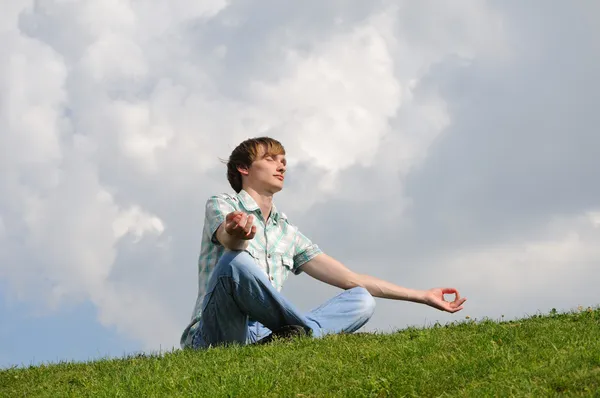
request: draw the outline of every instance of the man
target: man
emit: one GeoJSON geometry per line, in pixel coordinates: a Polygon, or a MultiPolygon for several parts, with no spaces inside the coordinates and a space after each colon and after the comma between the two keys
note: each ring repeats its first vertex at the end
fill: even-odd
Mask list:
{"type": "Polygon", "coordinates": [[[206,204],[206,213],[199,260],[199,291],[191,322],[181,337],[182,348],[200,348],[231,343],[247,344],[268,342],[276,336],[311,335],[315,337],[336,333],[352,333],[365,324],[373,314],[375,303],[373,296],[422,303],[444,311],[453,312],[460,311],[465,300],[454,288],[437,288],[424,291],[405,288],[368,275],[355,273],[333,258],[325,254],[293,225],[274,205],[273,196],[283,188],[287,168],[284,147],[277,141],[267,137],[245,140],[232,153],[227,163],[227,177],[236,195],[223,194],[211,197],[206,204]],[[343,289],[343,292],[307,314],[301,313],[279,291],[290,272],[297,274],[303,272],[318,280],[343,289]],[[453,302],[444,301],[443,294],[456,294],[453,302]]]}

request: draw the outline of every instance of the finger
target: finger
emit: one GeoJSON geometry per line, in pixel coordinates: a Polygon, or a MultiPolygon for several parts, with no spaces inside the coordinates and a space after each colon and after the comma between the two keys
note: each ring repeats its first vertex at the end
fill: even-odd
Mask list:
{"type": "Polygon", "coordinates": [[[240,215],[243,212],[237,211],[233,211],[235,212],[228,213],[226,217],[226,221],[232,221],[235,217],[240,215]]]}
{"type": "Polygon", "coordinates": [[[452,300],[452,303],[456,302],[461,299],[461,298],[460,294],[458,290],[454,288],[442,288],[442,295],[446,294],[450,295],[454,294],[454,300],[452,300]]]}
{"type": "Polygon", "coordinates": [[[244,231],[246,235],[249,233],[253,226],[253,222],[254,218],[253,215],[249,215],[247,218],[247,219],[246,223],[244,227],[244,231]]]}
{"type": "Polygon", "coordinates": [[[230,233],[236,224],[234,221],[230,221],[232,222],[227,222],[225,225],[225,230],[229,233],[230,233]]]}
{"type": "Polygon", "coordinates": [[[240,220],[243,214],[244,213],[237,212],[237,214],[233,214],[231,218],[231,222],[236,223],[240,220]]]}
{"type": "Polygon", "coordinates": [[[248,220],[250,216],[246,215],[245,216],[239,223],[240,228],[240,232],[245,235],[247,232],[247,230],[248,220]]]}
{"type": "Polygon", "coordinates": [[[466,300],[467,299],[464,299],[459,302],[453,305],[453,307],[455,310],[456,311],[462,310],[464,307],[464,305],[463,305],[466,300]]]}
{"type": "Polygon", "coordinates": [[[246,236],[246,239],[250,240],[253,239],[256,233],[256,226],[252,226],[249,232],[246,236]]]}
{"type": "Polygon", "coordinates": [[[238,220],[234,219],[227,225],[227,231],[228,233],[232,233],[236,231],[235,230],[237,225],[237,221],[238,220]]]}
{"type": "Polygon", "coordinates": [[[228,221],[226,221],[225,228],[228,233],[230,233],[234,232],[236,226],[237,226],[240,216],[241,215],[237,215],[233,217],[228,221]]]}
{"type": "Polygon", "coordinates": [[[248,216],[244,213],[243,212],[238,220],[236,227],[236,231],[243,231],[246,223],[247,217],[248,216]]]}
{"type": "Polygon", "coordinates": [[[451,304],[456,307],[457,307],[463,304],[466,300],[466,298],[460,298],[462,299],[457,299],[452,302],[451,304]]]}
{"type": "Polygon", "coordinates": [[[466,300],[466,298],[463,298],[459,300],[455,300],[456,302],[455,306],[456,305],[457,306],[461,306],[466,300]]]}
{"type": "Polygon", "coordinates": [[[442,294],[456,294],[458,298],[459,294],[459,293],[457,289],[453,288],[446,287],[441,289],[442,290],[442,294]]]}
{"type": "Polygon", "coordinates": [[[446,308],[446,311],[452,313],[457,312],[463,309],[463,307],[461,306],[448,305],[446,308]]]}

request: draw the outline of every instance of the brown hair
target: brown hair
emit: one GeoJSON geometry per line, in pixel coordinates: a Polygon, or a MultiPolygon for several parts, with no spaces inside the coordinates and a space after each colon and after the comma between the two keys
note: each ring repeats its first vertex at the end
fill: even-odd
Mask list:
{"type": "Polygon", "coordinates": [[[260,145],[266,150],[264,155],[285,155],[285,150],[282,144],[278,141],[269,137],[259,137],[246,140],[239,144],[232,152],[227,163],[227,178],[232,188],[238,193],[242,190],[242,175],[237,168],[248,169],[257,158],[260,145]]]}

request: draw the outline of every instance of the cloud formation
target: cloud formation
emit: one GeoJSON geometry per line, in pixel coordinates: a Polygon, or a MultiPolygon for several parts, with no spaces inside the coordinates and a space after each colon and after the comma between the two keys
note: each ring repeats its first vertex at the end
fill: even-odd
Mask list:
{"type": "MultiPolygon", "coordinates": [[[[508,3],[358,2],[274,2],[156,0],[151,2],[27,0],[9,2],[0,21],[0,149],[0,278],[10,288],[5,294],[47,311],[90,300],[98,310],[99,322],[152,349],[176,345],[194,304],[197,255],[206,197],[229,189],[220,161],[243,139],[265,134],[282,140],[290,160],[289,184],[277,200],[279,206],[321,247],[359,272],[372,273],[401,284],[423,288],[452,283],[469,294],[469,314],[493,316],[595,303],[586,289],[599,282],[598,264],[600,152],[599,115],[594,108],[600,74],[596,3],[519,5],[508,3]]],[[[382,301],[370,328],[388,330],[428,319],[453,319],[422,307],[382,301]]],[[[283,290],[306,309],[333,292],[301,276],[283,290]]]]}

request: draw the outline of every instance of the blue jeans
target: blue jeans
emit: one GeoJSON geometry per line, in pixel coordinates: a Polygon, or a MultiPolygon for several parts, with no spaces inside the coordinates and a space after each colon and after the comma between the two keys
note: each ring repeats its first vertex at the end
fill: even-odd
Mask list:
{"type": "Polygon", "coordinates": [[[248,253],[241,251],[227,251],[222,256],[212,273],[204,299],[200,324],[194,337],[192,347],[199,348],[231,343],[246,344],[254,343],[273,331],[287,325],[298,325],[303,327],[315,337],[338,333],[351,333],[357,330],[371,318],[375,307],[375,301],[366,289],[359,287],[346,290],[307,314],[300,312],[272,286],[265,273],[256,264],[254,260],[248,253]]]}

